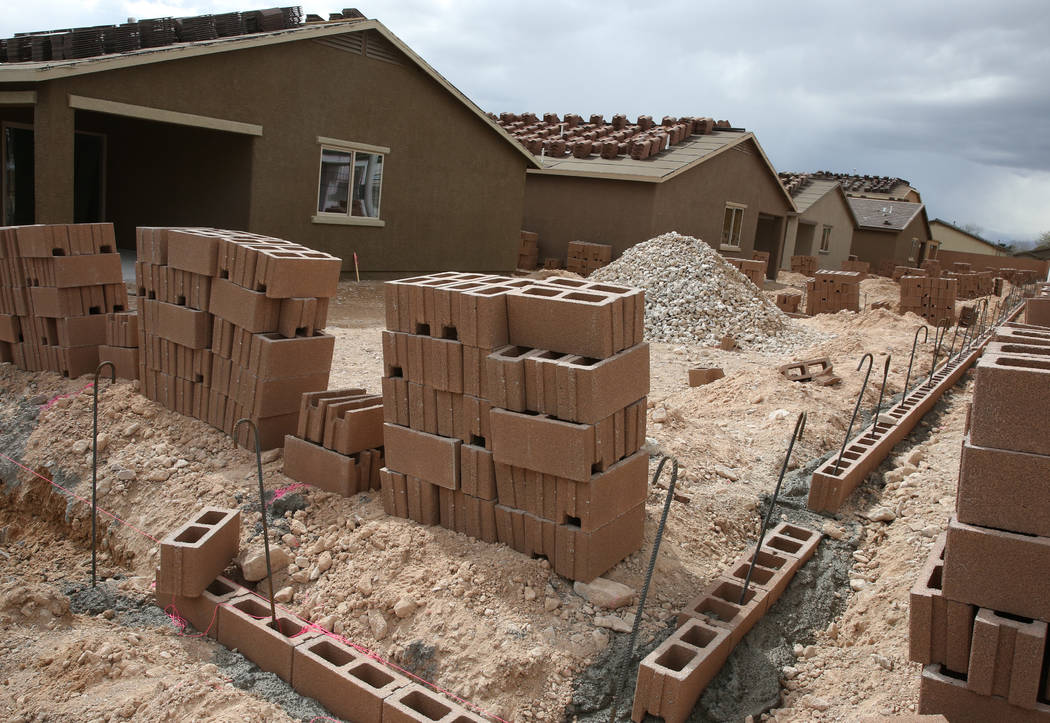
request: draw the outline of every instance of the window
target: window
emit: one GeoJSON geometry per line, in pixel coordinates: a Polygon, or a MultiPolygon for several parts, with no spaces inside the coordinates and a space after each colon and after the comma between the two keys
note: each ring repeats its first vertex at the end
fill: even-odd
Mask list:
{"type": "Polygon", "coordinates": [[[831,226],[824,225],[822,229],[822,233],[819,251],[822,253],[830,253],[830,240],[832,228],[831,226]]]}
{"type": "Polygon", "coordinates": [[[738,204],[727,203],[725,211],[721,241],[722,248],[740,248],[741,230],[745,206],[738,204]]]}
{"type": "Polygon", "coordinates": [[[363,225],[384,225],[380,218],[381,193],[385,156],[390,149],[318,138],[321,143],[317,214],[312,218],[315,223],[341,223],[363,225]]]}

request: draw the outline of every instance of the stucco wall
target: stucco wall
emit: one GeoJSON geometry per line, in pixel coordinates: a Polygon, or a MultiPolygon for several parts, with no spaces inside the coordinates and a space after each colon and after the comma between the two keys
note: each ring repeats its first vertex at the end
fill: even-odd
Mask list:
{"type": "Polygon", "coordinates": [[[813,236],[809,254],[817,257],[819,269],[841,269],[841,262],[848,259],[853,238],[854,225],[853,218],[847,203],[841,194],[834,189],[812,204],[800,217],[800,222],[812,224],[813,236]],[[828,253],[820,252],[820,245],[824,224],[832,227],[828,253]]]}
{"type": "Polygon", "coordinates": [[[1005,255],[1005,253],[964,233],[938,223],[931,223],[931,230],[934,238],[939,242],[941,250],[961,252],[984,255],[999,256],[1005,255]]]}
{"type": "Polygon", "coordinates": [[[906,227],[899,232],[858,229],[853,232],[852,251],[860,260],[870,262],[874,269],[881,261],[892,260],[896,265],[913,266],[918,264],[921,244],[929,239],[922,213],[918,213],[906,227]],[[913,239],[917,239],[918,243],[913,252],[913,239]]]}
{"type": "MultiPolygon", "coordinates": [[[[514,268],[522,217],[525,157],[409,60],[400,65],[326,46],[311,39],[298,41],[133,67],[51,81],[39,87],[57,95],[57,104],[37,105],[38,121],[66,103],[69,93],[96,98],[263,125],[263,136],[246,139],[251,148],[249,188],[229,189],[229,199],[250,198],[248,229],[289,239],[337,254],[352,264],[352,252],[357,251],[365,272],[407,273],[434,269],[505,270],[514,268]],[[381,204],[382,228],[310,223],[316,209],[320,149],[318,135],[391,148],[385,162],[381,204]]],[[[121,183],[150,184],[151,172],[124,174],[121,183]]],[[[241,164],[241,141],[230,143],[235,163],[241,164]]],[[[64,168],[61,156],[52,162],[64,168]]]]}

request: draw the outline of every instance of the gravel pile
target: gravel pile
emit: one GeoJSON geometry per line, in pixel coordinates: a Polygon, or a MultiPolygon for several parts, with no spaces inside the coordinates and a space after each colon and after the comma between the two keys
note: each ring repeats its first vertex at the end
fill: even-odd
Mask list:
{"type": "Polygon", "coordinates": [[[797,325],[761,293],[759,289],[708,245],[695,238],[671,232],[631,247],[616,261],[594,272],[588,279],[642,288],[646,291],[645,314],[645,338],[651,341],[713,345],[730,334],[743,348],[768,352],[787,352],[823,341],[826,337],[797,325]]]}

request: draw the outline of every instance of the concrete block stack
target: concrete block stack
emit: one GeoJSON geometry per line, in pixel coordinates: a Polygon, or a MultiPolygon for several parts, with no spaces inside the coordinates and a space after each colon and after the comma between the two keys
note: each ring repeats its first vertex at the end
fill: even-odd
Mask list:
{"type": "Polygon", "coordinates": [[[296,434],[284,437],[284,474],[293,479],[344,496],[351,496],[359,492],[380,488],[380,470],[383,466],[383,400],[381,395],[368,394],[365,390],[356,388],[310,392],[302,395],[296,434]]]}
{"type": "Polygon", "coordinates": [[[900,313],[913,312],[935,325],[946,319],[954,323],[957,281],[952,278],[933,278],[922,276],[902,276],[900,280],[900,313]]]}
{"type": "Polygon", "coordinates": [[[99,347],[106,342],[107,314],[127,310],[127,296],[111,224],[71,224],[67,225],[38,225],[0,228],[0,361],[11,361],[22,370],[55,372],[71,377],[93,372],[99,362],[99,347]]]}
{"type": "Polygon", "coordinates": [[[973,405],[961,456],[956,511],[911,592],[910,659],[925,664],[920,688],[919,713],[942,713],[950,720],[1050,720],[1047,632],[1050,619],[1050,494],[1045,483],[1050,476],[1050,437],[1046,412],[1050,407],[1050,346],[992,341],[976,366],[973,405]]]}
{"type": "Polygon", "coordinates": [[[525,554],[546,556],[557,573],[572,579],[591,581],[641,546],[648,458],[643,451],[649,374],[648,345],[643,342],[643,291],[558,277],[544,281],[448,272],[387,283],[384,349],[385,468],[381,472],[384,506],[389,513],[461,532],[488,542],[502,542],[525,554]]]}
{"type": "Polygon", "coordinates": [[[998,270],[998,274],[1015,286],[1019,286],[1033,282],[1040,278],[1040,274],[1033,270],[1026,269],[1003,268],[998,270]]]}
{"type": "Polygon", "coordinates": [[[850,271],[820,270],[814,273],[814,278],[807,281],[806,290],[806,313],[810,315],[822,313],[835,313],[842,310],[858,311],[860,302],[859,284],[862,278],[862,273],[850,271]]]}
{"type": "Polygon", "coordinates": [[[905,276],[925,276],[929,275],[924,268],[900,266],[895,266],[892,273],[893,280],[898,281],[905,276]]]}
{"type": "Polygon", "coordinates": [[[802,298],[802,294],[796,291],[783,291],[777,293],[776,300],[776,306],[786,313],[798,313],[802,298]]]}
{"type": "Polygon", "coordinates": [[[520,241],[518,255],[517,268],[525,270],[534,270],[538,263],[538,233],[522,230],[520,233],[520,241]]]}
{"type": "Polygon", "coordinates": [[[817,271],[818,265],[818,260],[816,256],[802,255],[796,255],[791,257],[791,271],[797,273],[803,274],[807,276],[811,276],[817,271]]]}
{"type": "Polygon", "coordinates": [[[600,268],[609,264],[612,259],[612,245],[579,241],[568,242],[566,266],[567,270],[585,276],[600,268]]]}
{"type": "MultiPolygon", "coordinates": [[[[139,372],[144,395],[175,411],[201,419],[232,435],[237,419],[247,417],[257,425],[263,450],[281,446],[286,435],[296,432],[302,393],[327,389],[335,338],[324,333],[329,299],[336,294],[341,262],[338,258],[287,241],[237,231],[179,228],[139,228],[136,275],[139,292],[139,372]]],[[[250,447],[254,444],[246,424],[238,430],[237,442],[250,447]]]]}
{"type": "Polygon", "coordinates": [[[853,258],[849,259],[843,260],[840,266],[841,270],[846,271],[858,272],[861,276],[861,280],[866,279],[870,271],[870,263],[853,258]]]}
{"type": "Polygon", "coordinates": [[[724,259],[738,270],[754,284],[761,289],[764,284],[766,275],[767,263],[760,260],[752,259],[744,259],[729,257],[724,259]]]}
{"type": "MultiPolygon", "coordinates": [[[[945,271],[944,277],[955,279],[957,283],[956,292],[957,299],[972,299],[993,294],[995,289],[992,271],[975,272],[961,271],[945,271]]],[[[970,264],[960,264],[967,267],[970,264]]],[[[954,266],[960,266],[957,262],[954,266]]]]}
{"type": "Polygon", "coordinates": [[[942,265],[938,259],[928,259],[922,262],[921,267],[927,276],[934,278],[941,276],[942,272],[942,265]]]}
{"type": "Polygon", "coordinates": [[[105,344],[99,346],[99,360],[113,362],[115,375],[120,378],[133,380],[139,378],[138,314],[134,312],[115,312],[106,315],[105,344]]]}
{"type": "Polygon", "coordinates": [[[1044,326],[1050,327],[1050,283],[1043,283],[1037,287],[1032,298],[1028,298],[1025,303],[1025,323],[1033,325],[1044,326]]]}

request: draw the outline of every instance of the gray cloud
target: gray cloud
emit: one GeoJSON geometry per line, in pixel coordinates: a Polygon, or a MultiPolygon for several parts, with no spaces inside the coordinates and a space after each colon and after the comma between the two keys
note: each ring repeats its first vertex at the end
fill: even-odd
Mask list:
{"type": "MultiPolygon", "coordinates": [[[[1046,132],[1050,101],[1046,88],[1050,73],[1050,12],[1043,0],[1020,0],[1001,3],[885,0],[879,3],[810,2],[793,4],[764,2],[706,3],[685,0],[503,3],[462,0],[374,0],[360,9],[379,19],[485,110],[672,115],[711,115],[754,130],[776,167],[787,170],[852,170],[907,178],[922,191],[931,215],[976,223],[1005,238],[1031,238],[1050,227],[1050,204],[1035,201],[1050,194],[1050,141],[1046,132]]],[[[0,20],[0,34],[80,23],[115,22],[165,6],[191,13],[246,8],[243,3],[209,0],[148,2],[45,0],[6,12],[0,20]]],[[[323,15],[339,8],[310,4],[303,9],[323,15]]]]}

